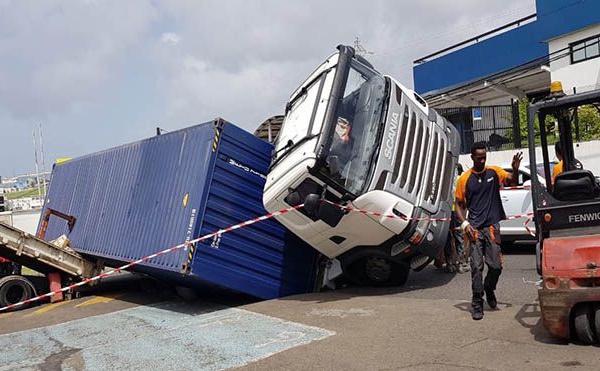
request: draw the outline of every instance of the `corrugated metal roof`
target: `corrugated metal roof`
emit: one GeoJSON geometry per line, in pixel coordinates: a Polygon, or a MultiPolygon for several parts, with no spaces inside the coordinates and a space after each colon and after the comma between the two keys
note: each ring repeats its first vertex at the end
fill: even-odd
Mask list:
{"type": "Polygon", "coordinates": [[[257,129],[255,130],[254,135],[258,137],[271,143],[274,143],[278,135],[281,128],[284,117],[283,115],[277,115],[269,118],[259,125],[257,129]]]}

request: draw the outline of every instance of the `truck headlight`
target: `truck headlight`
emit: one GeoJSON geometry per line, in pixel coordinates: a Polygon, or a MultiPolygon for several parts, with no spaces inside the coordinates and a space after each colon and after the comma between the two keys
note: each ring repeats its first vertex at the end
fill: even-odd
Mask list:
{"type": "Polygon", "coordinates": [[[409,242],[414,245],[415,245],[419,244],[422,240],[426,233],[430,223],[430,219],[428,218],[424,218],[420,220],[419,220],[415,231],[409,239],[409,242]]]}

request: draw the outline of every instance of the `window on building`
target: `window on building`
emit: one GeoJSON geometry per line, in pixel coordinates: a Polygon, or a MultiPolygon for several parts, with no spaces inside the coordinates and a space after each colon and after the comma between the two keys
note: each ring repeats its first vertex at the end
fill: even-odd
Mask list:
{"type": "Polygon", "coordinates": [[[570,43],[571,59],[572,64],[580,62],[599,57],[600,55],[600,34],[571,44],[570,43]]]}

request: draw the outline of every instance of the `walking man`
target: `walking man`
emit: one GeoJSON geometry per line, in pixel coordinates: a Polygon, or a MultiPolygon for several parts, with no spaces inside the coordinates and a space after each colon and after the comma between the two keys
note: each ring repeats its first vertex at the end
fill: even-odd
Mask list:
{"type": "Polygon", "coordinates": [[[497,300],[494,292],[502,269],[502,260],[499,222],[506,218],[499,192],[501,185],[517,185],[518,171],[522,158],[521,152],[514,155],[512,162],[512,173],[496,166],[486,166],[487,153],[485,143],[475,143],[471,150],[471,158],[473,162],[473,167],[462,174],[458,181],[456,191],[456,214],[464,235],[471,243],[472,310],[472,319],[477,320],[483,319],[483,301],[484,293],[489,306],[494,310],[497,306],[497,300]],[[484,262],[489,268],[484,282],[483,278],[484,262]]]}

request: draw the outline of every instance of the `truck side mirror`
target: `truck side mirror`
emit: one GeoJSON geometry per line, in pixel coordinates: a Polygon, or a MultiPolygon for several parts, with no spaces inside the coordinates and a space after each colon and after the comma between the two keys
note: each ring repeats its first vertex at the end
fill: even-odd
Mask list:
{"type": "Polygon", "coordinates": [[[341,219],[345,214],[344,210],[334,205],[332,205],[326,202],[322,202],[319,195],[315,194],[309,194],[306,198],[304,204],[305,211],[310,215],[324,222],[330,226],[333,227],[337,226],[341,219]]]}
{"type": "Polygon", "coordinates": [[[315,194],[309,194],[305,199],[304,204],[304,208],[307,213],[311,216],[317,217],[316,216],[319,207],[321,203],[319,195],[315,194]]]}

